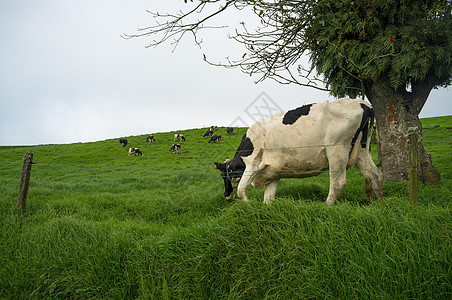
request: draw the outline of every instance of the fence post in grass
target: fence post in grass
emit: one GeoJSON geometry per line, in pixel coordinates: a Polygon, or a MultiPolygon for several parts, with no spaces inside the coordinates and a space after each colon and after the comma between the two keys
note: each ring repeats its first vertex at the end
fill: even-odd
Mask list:
{"type": "Polygon", "coordinates": [[[410,201],[415,204],[418,204],[418,164],[419,166],[418,157],[419,133],[418,128],[414,127],[410,127],[408,130],[407,147],[409,154],[409,191],[410,201]]]}
{"type": "Polygon", "coordinates": [[[26,202],[28,193],[28,189],[30,180],[32,163],[33,156],[33,152],[29,151],[27,151],[24,157],[21,180],[20,191],[18,200],[17,204],[18,208],[24,210],[26,206],[26,202]]]}

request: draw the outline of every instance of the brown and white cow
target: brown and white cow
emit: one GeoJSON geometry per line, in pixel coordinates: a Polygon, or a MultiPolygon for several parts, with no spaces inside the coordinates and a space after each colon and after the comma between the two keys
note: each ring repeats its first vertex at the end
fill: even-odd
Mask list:
{"type": "Polygon", "coordinates": [[[374,189],[377,199],[383,198],[383,177],[381,172],[375,165],[370,154],[370,143],[374,114],[373,109],[364,101],[344,98],[334,101],[306,105],[290,111],[280,113],[262,120],[251,126],[243,137],[234,158],[223,163],[214,163],[221,172],[225,185],[225,194],[226,199],[232,199],[236,190],[238,196],[244,200],[248,200],[246,193],[248,186],[252,185],[256,188],[265,187],[264,202],[269,205],[274,198],[279,179],[284,178],[304,178],[318,175],[329,169],[330,179],[330,186],[326,204],[330,205],[334,203],[346,184],[346,169],[356,165],[365,178],[365,192],[370,200],[374,189]]]}

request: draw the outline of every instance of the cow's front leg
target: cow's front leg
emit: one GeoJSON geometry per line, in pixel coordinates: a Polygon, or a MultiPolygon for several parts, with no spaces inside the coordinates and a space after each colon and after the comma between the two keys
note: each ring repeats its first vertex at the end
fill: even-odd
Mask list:
{"type": "Polygon", "coordinates": [[[348,148],[344,147],[335,146],[327,149],[327,155],[329,163],[330,182],[329,193],[327,199],[325,203],[328,205],[332,205],[337,199],[343,189],[346,185],[346,170],[348,159],[348,148]]]}
{"type": "Polygon", "coordinates": [[[253,168],[249,168],[247,167],[244,172],[242,178],[241,177],[237,190],[237,196],[243,200],[247,201],[249,200],[246,194],[247,187],[251,185],[256,175],[257,171],[253,168]]]}
{"type": "Polygon", "coordinates": [[[266,184],[265,188],[264,199],[264,203],[268,205],[271,205],[272,200],[274,200],[276,192],[277,187],[279,180],[277,180],[266,184]]]}

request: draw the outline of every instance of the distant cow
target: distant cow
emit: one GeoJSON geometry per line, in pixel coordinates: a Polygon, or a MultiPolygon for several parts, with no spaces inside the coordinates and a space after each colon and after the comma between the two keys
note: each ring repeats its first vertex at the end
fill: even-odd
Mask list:
{"type": "Polygon", "coordinates": [[[181,145],[179,144],[173,144],[170,149],[170,153],[172,154],[173,153],[179,154],[180,153],[181,145]]]}
{"type": "Polygon", "coordinates": [[[208,143],[212,142],[216,142],[220,143],[221,141],[221,136],[217,135],[213,135],[215,136],[212,136],[208,143]]]}
{"type": "Polygon", "coordinates": [[[209,129],[204,135],[203,137],[207,137],[205,136],[210,137],[213,135],[213,131],[209,129]]]}
{"type": "Polygon", "coordinates": [[[251,183],[256,188],[265,187],[264,198],[264,203],[270,204],[274,198],[279,179],[284,178],[304,178],[318,175],[329,169],[330,186],[326,204],[330,205],[334,203],[346,184],[346,169],[356,165],[365,178],[365,190],[367,197],[371,199],[373,189],[378,200],[383,197],[383,176],[380,170],[375,166],[370,153],[370,143],[374,114],[373,109],[364,100],[344,99],[333,101],[306,105],[296,109],[276,114],[251,126],[243,137],[234,158],[223,163],[216,163],[216,168],[220,170],[225,184],[225,191],[224,196],[228,199],[232,199],[236,190],[238,196],[244,200],[248,200],[246,190],[251,183]]]}
{"type": "Polygon", "coordinates": [[[131,157],[132,154],[136,155],[134,156],[138,155],[143,156],[143,153],[137,148],[129,148],[128,156],[131,157]]]}
{"type": "Polygon", "coordinates": [[[119,139],[120,145],[124,147],[128,144],[128,143],[127,139],[119,139]]]}
{"type": "Polygon", "coordinates": [[[229,127],[228,129],[227,127],[227,132],[228,134],[232,134],[233,132],[233,128],[229,127]]]}
{"type": "Polygon", "coordinates": [[[149,135],[146,140],[146,143],[151,143],[155,142],[155,140],[154,135],[149,135]]]}
{"type": "Polygon", "coordinates": [[[211,126],[209,130],[212,131],[216,131],[217,130],[217,126],[211,126]]]}
{"type": "Polygon", "coordinates": [[[176,141],[176,139],[179,139],[179,141],[185,141],[185,138],[183,134],[175,134],[174,137],[174,141],[176,141]]]}

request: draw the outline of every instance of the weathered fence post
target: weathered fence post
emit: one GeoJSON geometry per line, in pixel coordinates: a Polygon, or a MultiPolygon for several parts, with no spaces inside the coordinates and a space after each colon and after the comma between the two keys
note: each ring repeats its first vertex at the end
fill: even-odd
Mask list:
{"type": "Polygon", "coordinates": [[[416,127],[409,127],[408,130],[407,149],[409,152],[409,161],[410,165],[409,170],[409,191],[410,201],[415,204],[418,204],[418,163],[419,165],[418,158],[419,132],[416,127]]]}
{"type": "Polygon", "coordinates": [[[28,193],[28,189],[30,180],[32,163],[33,157],[33,152],[29,151],[27,151],[24,157],[21,180],[20,191],[18,200],[17,204],[18,208],[24,210],[26,206],[26,202],[28,193]]]}

